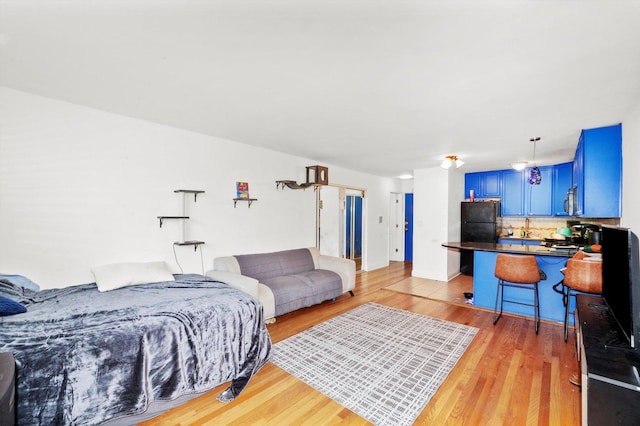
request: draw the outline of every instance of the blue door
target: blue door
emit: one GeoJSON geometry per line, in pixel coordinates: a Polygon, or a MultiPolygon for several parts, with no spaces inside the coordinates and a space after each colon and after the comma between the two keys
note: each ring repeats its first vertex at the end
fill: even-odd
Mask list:
{"type": "Polygon", "coordinates": [[[411,262],[413,257],[413,193],[405,193],[405,223],[404,252],[405,256],[403,260],[411,262]]]}
{"type": "Polygon", "coordinates": [[[346,200],[346,257],[350,259],[360,258],[362,255],[362,197],[353,195],[347,195],[346,200]]]}

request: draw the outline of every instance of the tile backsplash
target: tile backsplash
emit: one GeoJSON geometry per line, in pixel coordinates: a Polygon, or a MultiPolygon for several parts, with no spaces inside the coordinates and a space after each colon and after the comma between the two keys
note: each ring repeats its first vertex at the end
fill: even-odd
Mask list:
{"type": "MultiPolygon", "coordinates": [[[[529,236],[532,238],[551,238],[558,228],[567,227],[567,221],[578,221],[582,223],[596,224],[619,225],[620,219],[593,219],[545,217],[529,217],[529,236]]],[[[499,217],[497,224],[500,235],[508,235],[509,226],[512,228],[514,236],[519,236],[521,227],[525,227],[526,217],[499,217]]]]}

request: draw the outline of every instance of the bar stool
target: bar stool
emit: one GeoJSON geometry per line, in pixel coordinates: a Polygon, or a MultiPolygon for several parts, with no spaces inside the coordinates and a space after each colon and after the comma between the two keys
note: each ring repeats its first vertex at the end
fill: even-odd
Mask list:
{"type": "Polygon", "coordinates": [[[584,260],[575,257],[568,260],[563,281],[563,303],[565,307],[564,326],[564,337],[565,343],[568,339],[568,319],[570,308],[570,298],[578,293],[602,294],[602,262],[593,260],[584,260]]]}
{"type": "Polygon", "coordinates": [[[539,307],[538,284],[542,277],[534,256],[522,255],[514,255],[498,254],[494,274],[498,279],[498,285],[494,310],[494,317],[493,324],[495,325],[502,315],[504,302],[529,306],[534,307],[535,325],[535,331],[538,335],[540,318],[539,307]],[[504,299],[504,287],[510,287],[533,290],[534,296],[534,300],[533,304],[524,302],[504,299]],[[500,312],[497,313],[498,303],[500,299],[500,312]]]}

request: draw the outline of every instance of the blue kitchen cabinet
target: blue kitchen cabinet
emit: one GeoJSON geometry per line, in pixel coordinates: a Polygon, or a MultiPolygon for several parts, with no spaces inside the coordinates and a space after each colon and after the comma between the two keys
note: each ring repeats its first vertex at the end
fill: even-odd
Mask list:
{"type": "Polygon", "coordinates": [[[499,198],[501,195],[501,175],[500,171],[487,171],[487,172],[465,173],[465,198],[470,198],[470,190],[474,190],[475,198],[499,198]]]}
{"type": "Polygon", "coordinates": [[[481,175],[480,171],[475,173],[465,173],[465,186],[464,197],[469,200],[470,196],[470,191],[473,190],[477,198],[480,193],[481,179],[481,175]]]}
{"type": "Polygon", "coordinates": [[[553,167],[549,166],[541,166],[539,168],[541,175],[541,179],[540,184],[534,185],[530,184],[528,178],[530,174],[530,168],[526,170],[524,174],[525,195],[525,211],[527,216],[552,216],[552,201],[553,167]]]}
{"type": "MultiPolygon", "coordinates": [[[[543,320],[547,320],[562,324],[564,320],[564,306],[562,302],[562,296],[553,290],[553,285],[563,279],[562,269],[566,265],[567,257],[555,256],[536,256],[536,260],[540,270],[544,272],[547,278],[539,284],[539,294],[540,316],[543,320]]],[[[474,255],[474,265],[473,288],[475,306],[493,310],[495,305],[498,280],[494,275],[496,260],[498,253],[494,252],[475,250],[474,255]]],[[[523,303],[530,304],[533,299],[532,292],[528,289],[509,287],[504,289],[504,300],[512,300],[523,303]]],[[[504,312],[522,315],[532,318],[534,317],[533,308],[522,304],[504,303],[504,312]]],[[[571,314],[569,320],[571,325],[573,319],[571,314]]]]}
{"type": "Polygon", "coordinates": [[[500,171],[490,171],[483,173],[483,197],[490,198],[500,197],[501,193],[501,175],[500,171]]]}
{"type": "Polygon", "coordinates": [[[527,246],[540,246],[543,240],[531,238],[533,239],[515,238],[499,238],[498,240],[498,244],[511,244],[527,246]]]}
{"type": "Polygon", "coordinates": [[[566,163],[558,164],[553,166],[552,202],[552,208],[553,216],[568,216],[568,213],[564,209],[564,204],[568,191],[572,185],[573,162],[568,162],[566,163]]]}
{"type": "Polygon", "coordinates": [[[508,170],[504,170],[502,173],[502,195],[501,200],[502,216],[524,216],[524,174],[522,171],[508,170]]]}
{"type": "Polygon", "coordinates": [[[573,164],[573,184],[576,189],[576,216],[595,218],[617,218],[621,216],[622,162],[622,139],[621,124],[593,129],[586,129],[582,131],[573,164]]]}
{"type": "Polygon", "coordinates": [[[502,216],[552,216],[552,200],[553,176],[553,166],[544,166],[539,167],[541,175],[541,182],[537,185],[531,185],[528,180],[531,168],[522,171],[508,170],[502,170],[502,216]]]}

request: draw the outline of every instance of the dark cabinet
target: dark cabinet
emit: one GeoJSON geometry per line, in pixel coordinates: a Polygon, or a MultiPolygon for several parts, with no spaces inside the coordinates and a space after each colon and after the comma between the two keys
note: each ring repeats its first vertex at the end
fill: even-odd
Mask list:
{"type": "Polygon", "coordinates": [[[640,378],[637,373],[640,368],[640,351],[630,349],[617,324],[600,296],[578,295],[575,314],[576,334],[581,373],[582,395],[582,425],[640,425],[640,378]]]}
{"type": "Polygon", "coordinates": [[[568,216],[568,213],[564,209],[564,203],[569,189],[572,185],[573,162],[568,162],[553,166],[552,204],[552,212],[553,216],[568,216]]]}
{"type": "Polygon", "coordinates": [[[616,218],[621,216],[622,157],[622,137],[621,124],[612,126],[590,129],[586,129],[582,131],[576,151],[573,166],[573,184],[576,188],[576,216],[602,218],[616,218]]]}

